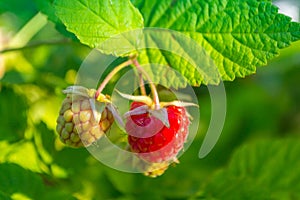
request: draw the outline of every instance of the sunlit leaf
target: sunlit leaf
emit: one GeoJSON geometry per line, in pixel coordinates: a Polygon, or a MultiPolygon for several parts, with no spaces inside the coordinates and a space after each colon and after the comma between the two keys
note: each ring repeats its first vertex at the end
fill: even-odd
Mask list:
{"type": "Polygon", "coordinates": [[[142,17],[137,9],[133,6],[129,0],[101,0],[103,1],[95,0],[91,1],[75,0],[56,0],[54,2],[56,14],[59,18],[65,25],[69,31],[75,34],[82,43],[87,45],[93,48],[97,47],[105,40],[115,35],[138,28],[143,28],[143,21],[142,17]]]}
{"type": "Polygon", "coordinates": [[[191,51],[191,45],[185,45],[174,37],[164,37],[165,35],[158,37],[154,37],[147,39],[153,44],[157,44],[157,49],[148,49],[140,53],[139,60],[143,63],[159,63],[174,68],[183,75],[192,85],[207,84],[215,83],[215,79],[206,76],[206,74],[200,71],[205,63],[196,63],[198,70],[188,62],[183,59],[182,55],[177,55],[161,49],[162,43],[178,43],[182,46],[182,50],[188,53],[192,57],[197,55],[202,56],[201,49],[202,48],[214,62],[222,80],[233,80],[237,77],[243,77],[255,73],[256,67],[266,65],[269,60],[278,55],[280,49],[289,46],[291,42],[299,40],[300,36],[300,27],[299,23],[291,22],[290,18],[278,13],[278,9],[268,1],[246,0],[238,0],[204,1],[198,0],[186,1],[182,0],[176,1],[161,0],[153,1],[131,0],[140,9],[145,21],[145,27],[155,27],[169,29],[177,31],[191,38],[200,46],[197,51],[191,51]]]}
{"type": "Polygon", "coordinates": [[[36,5],[40,10],[43,14],[47,15],[48,19],[53,22],[54,22],[55,26],[58,31],[64,35],[73,39],[73,40],[77,40],[76,39],[75,35],[68,31],[67,31],[65,26],[56,15],[55,12],[54,6],[53,5],[53,1],[55,0],[35,0],[33,1],[37,4],[36,5]]]}

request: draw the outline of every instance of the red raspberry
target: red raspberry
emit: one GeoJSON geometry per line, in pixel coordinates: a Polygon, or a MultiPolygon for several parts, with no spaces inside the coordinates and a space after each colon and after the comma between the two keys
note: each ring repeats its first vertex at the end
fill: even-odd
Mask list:
{"type": "MultiPolygon", "coordinates": [[[[128,140],[132,151],[138,153],[138,156],[149,162],[154,163],[159,163],[169,161],[175,161],[177,155],[182,148],[187,137],[188,133],[189,119],[185,108],[178,106],[172,105],[165,107],[167,110],[170,128],[166,127],[161,121],[153,116],[148,112],[142,114],[132,115],[127,118],[126,130],[129,135],[128,140]],[[156,132],[153,135],[152,132],[156,132]],[[149,137],[149,133],[151,134],[149,137]]],[[[144,103],[136,102],[131,103],[130,111],[138,107],[146,105],[144,103]]]]}

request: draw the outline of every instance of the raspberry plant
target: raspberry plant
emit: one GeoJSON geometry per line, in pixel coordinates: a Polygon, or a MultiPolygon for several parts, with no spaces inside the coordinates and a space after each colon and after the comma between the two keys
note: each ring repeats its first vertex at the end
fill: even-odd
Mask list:
{"type": "MultiPolygon", "coordinates": [[[[209,0],[174,1],[114,0],[29,0],[24,2],[2,0],[0,4],[0,111],[2,118],[0,133],[0,199],[116,199],[120,198],[139,199],[149,196],[151,187],[151,199],[201,198],[224,199],[297,199],[300,195],[298,162],[299,144],[298,108],[299,96],[296,88],[299,78],[296,70],[284,76],[285,82],[271,85],[278,74],[261,83],[256,80],[257,76],[245,77],[255,73],[258,67],[277,62],[272,60],[281,53],[291,56],[282,64],[277,60],[279,67],[269,66],[266,70],[271,71],[299,65],[300,24],[292,21],[290,17],[279,13],[277,8],[270,0],[209,0]],[[177,89],[192,85],[199,98],[201,111],[209,112],[209,100],[202,90],[207,85],[218,85],[223,81],[232,81],[238,78],[245,78],[234,82],[236,91],[227,90],[236,100],[227,102],[238,110],[234,116],[228,114],[233,127],[225,129],[219,145],[208,159],[198,161],[194,145],[187,151],[184,146],[189,134],[189,126],[195,122],[188,112],[189,106],[195,106],[190,102],[182,102],[177,99],[162,101],[159,82],[168,88],[177,89]],[[147,176],[160,178],[153,180],[139,175],[116,172],[100,164],[81,147],[97,147],[102,138],[108,138],[124,150],[134,154],[136,159],[123,161],[138,167],[147,176]],[[76,83],[75,75],[82,60],[93,48],[115,60],[108,68],[106,77],[102,77],[98,87],[70,86],[76,83]],[[131,68],[137,73],[135,79],[140,83],[137,94],[124,94],[121,89],[118,95],[131,101],[124,116],[118,112],[118,106],[110,96],[110,90],[123,73],[131,68]],[[258,82],[269,90],[263,93],[260,87],[252,84],[258,82]],[[113,139],[116,123],[120,126],[117,138],[113,139]],[[150,135],[155,126],[161,128],[156,134],[150,135]],[[288,95],[281,90],[294,91],[295,95],[288,95]],[[151,63],[157,64],[159,68],[151,68],[151,63]],[[142,86],[144,81],[150,84],[146,87],[142,86]],[[273,92],[271,96],[266,96],[266,92],[273,92]],[[231,159],[231,151],[237,149],[231,159]],[[185,151],[184,157],[177,158],[185,151]],[[229,166],[225,165],[230,158],[229,166]],[[241,93],[237,87],[243,88],[241,93]]],[[[123,159],[110,155],[109,151],[104,155],[118,162],[123,159]]],[[[201,117],[202,128],[209,116],[201,117]]],[[[203,139],[199,133],[196,139],[203,139]]],[[[174,95],[168,91],[167,96],[174,95]]]]}
{"type": "MultiPolygon", "coordinates": [[[[289,17],[279,14],[276,8],[271,3],[262,1],[227,1],[215,2],[193,1],[189,2],[179,1],[132,1],[99,1],[93,6],[87,2],[77,1],[54,1],[55,10],[58,17],[70,32],[74,33],[81,42],[106,54],[112,54],[116,56],[134,58],[132,64],[141,69],[140,64],[157,63],[176,70],[194,86],[202,84],[217,84],[221,81],[232,80],[236,77],[244,77],[255,72],[256,66],[265,65],[267,61],[275,56],[280,48],[285,48],[289,43],[299,39],[299,24],[290,21],[289,17]],[[168,32],[167,35],[172,35],[173,39],[167,38],[163,33],[161,37],[153,37],[150,43],[147,36],[142,34],[148,30],[141,30],[146,27],[153,27],[173,30],[195,41],[212,60],[216,67],[205,62],[205,58],[200,49],[195,48],[190,42],[182,42],[174,32],[168,32]],[[164,43],[178,43],[181,50],[178,54],[166,51],[164,47],[164,43]],[[138,43],[145,43],[153,48],[139,48],[138,43]],[[181,57],[184,52],[196,65],[181,57]],[[133,47],[128,49],[127,44],[123,40],[128,40],[133,47]],[[108,20],[114,15],[116,20],[108,20]],[[195,57],[204,57],[198,61],[195,57]],[[125,12],[129,17],[124,17],[125,12]],[[101,8],[105,7],[105,13],[101,8]],[[284,35],[281,30],[285,30],[284,35]],[[115,13],[123,13],[119,15],[115,13]]],[[[129,135],[128,140],[132,151],[139,155],[150,154],[143,156],[146,161],[157,163],[177,160],[176,155],[182,149],[188,133],[188,123],[182,127],[174,128],[175,124],[169,122],[173,116],[167,107],[168,115],[156,119],[155,115],[149,116],[148,112],[127,118],[126,130],[129,135]],[[169,127],[165,127],[150,138],[146,135],[166,120],[169,127]],[[136,137],[131,135],[137,131],[141,126],[146,127],[141,131],[145,135],[136,137]],[[161,152],[158,150],[163,147],[169,149],[161,152]],[[134,129],[134,125],[140,127],[134,129]],[[185,131],[180,132],[181,128],[185,131]]],[[[151,108],[152,105],[148,104],[150,111],[160,110],[158,102],[159,102],[154,86],[152,88],[155,108],[151,108]]],[[[169,80],[168,87],[176,87],[173,80],[169,80]]],[[[144,73],[148,80],[153,81],[148,75],[144,73]]],[[[164,76],[155,76],[159,79],[164,76]]],[[[182,117],[187,121],[186,117],[182,117]]]]}

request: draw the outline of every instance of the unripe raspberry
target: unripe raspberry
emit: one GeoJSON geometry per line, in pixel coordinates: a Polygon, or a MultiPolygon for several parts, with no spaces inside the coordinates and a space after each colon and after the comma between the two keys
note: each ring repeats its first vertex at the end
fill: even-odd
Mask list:
{"type": "Polygon", "coordinates": [[[69,146],[77,148],[83,146],[88,146],[103,136],[109,129],[114,121],[113,115],[105,105],[105,103],[102,103],[104,107],[101,113],[97,110],[95,105],[96,104],[92,105],[94,102],[102,104],[91,97],[92,95],[85,94],[87,95],[72,94],[68,93],[67,96],[63,102],[57,120],[57,124],[56,129],[59,135],[62,142],[69,146]],[[98,115],[100,119],[96,119],[98,115]]]}

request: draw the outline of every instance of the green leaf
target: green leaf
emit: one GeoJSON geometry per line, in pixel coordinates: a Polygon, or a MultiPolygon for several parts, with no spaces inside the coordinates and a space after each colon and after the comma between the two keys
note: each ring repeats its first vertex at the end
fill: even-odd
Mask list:
{"type": "Polygon", "coordinates": [[[11,200],[10,196],[5,193],[1,191],[0,192],[0,199],[3,200],[11,200]]]}
{"type": "Polygon", "coordinates": [[[106,170],[107,175],[109,180],[110,180],[114,187],[124,194],[129,194],[133,193],[136,189],[136,185],[134,184],[137,180],[138,181],[134,175],[135,174],[129,174],[122,172],[118,172],[111,170],[106,170]]]}
{"type": "Polygon", "coordinates": [[[37,12],[36,6],[34,4],[33,0],[22,1],[16,0],[1,0],[0,3],[0,14],[7,12],[11,12],[11,13],[15,14],[18,19],[18,22],[15,18],[13,22],[15,27],[17,25],[20,27],[22,26],[34,16],[37,12]]]}
{"type": "Polygon", "coordinates": [[[52,129],[51,131],[44,122],[39,123],[41,124],[36,125],[37,130],[39,130],[41,138],[42,145],[45,150],[51,155],[54,155],[52,154],[56,153],[55,148],[55,140],[56,136],[52,129]]]}
{"type": "Polygon", "coordinates": [[[267,61],[278,55],[279,49],[289,46],[291,42],[299,40],[300,36],[300,24],[294,22],[288,17],[278,13],[278,8],[268,1],[246,0],[225,0],[211,1],[193,0],[189,1],[181,0],[174,1],[164,0],[142,1],[144,0],[132,0],[133,4],[137,6],[141,12],[144,18],[145,27],[154,27],[170,29],[177,31],[193,39],[200,47],[198,51],[192,51],[190,45],[183,45],[184,43],[176,40],[170,41],[175,37],[152,37],[150,43],[157,43],[157,49],[148,49],[139,53],[139,59],[142,64],[147,63],[159,63],[169,66],[178,71],[193,85],[208,84],[216,84],[220,79],[233,81],[236,77],[243,77],[255,73],[257,66],[267,65],[267,61]],[[177,55],[163,50],[159,50],[162,43],[173,43],[178,42],[182,47],[178,52],[187,52],[194,61],[197,54],[202,57],[207,54],[213,61],[220,76],[216,76],[212,73],[207,73],[210,66],[202,62],[196,62],[196,68],[185,60],[183,60],[181,54],[177,55]],[[207,65],[207,69],[203,69],[203,65],[207,65]],[[201,53],[203,47],[205,54],[201,53]],[[211,79],[211,75],[215,76],[211,79]]]}
{"type": "Polygon", "coordinates": [[[173,1],[164,0],[160,1],[156,0],[152,1],[132,0],[133,4],[137,6],[144,18],[144,26],[153,28],[141,30],[143,26],[143,20],[138,11],[127,1],[97,1],[87,2],[82,0],[72,1],[68,0],[60,1],[56,0],[55,5],[56,14],[66,26],[68,30],[74,33],[82,43],[98,48],[102,52],[119,56],[124,56],[137,51],[139,55],[138,59],[142,65],[152,63],[162,65],[166,70],[151,69],[154,78],[167,87],[186,87],[186,81],[195,86],[202,84],[217,84],[222,80],[233,80],[237,77],[243,77],[255,73],[257,66],[267,65],[267,61],[278,55],[279,49],[289,46],[292,42],[300,39],[300,25],[294,22],[288,17],[278,13],[278,9],[268,0],[237,0],[230,0],[208,1],[195,0],[187,1],[183,0],[173,1]],[[166,77],[162,74],[167,74],[171,69],[175,71],[166,77]],[[183,77],[175,75],[179,72],[183,77]]]}
{"type": "Polygon", "coordinates": [[[42,172],[43,170],[47,171],[47,166],[43,163],[38,153],[36,148],[32,142],[26,142],[23,140],[17,143],[9,144],[3,142],[0,146],[0,152],[1,150],[0,158],[1,162],[6,162],[18,164],[24,168],[28,169],[35,172],[42,172]]]}
{"type": "Polygon", "coordinates": [[[228,167],[218,172],[207,185],[204,190],[206,198],[221,199],[300,199],[300,162],[299,157],[300,151],[299,138],[293,138],[295,139],[281,140],[265,140],[248,144],[241,147],[235,152],[228,167]]]}
{"type": "Polygon", "coordinates": [[[90,1],[84,0],[54,0],[55,10],[57,15],[60,19],[66,26],[67,30],[75,34],[82,43],[87,45],[93,48],[97,47],[104,41],[115,35],[117,35],[124,32],[143,27],[143,20],[141,15],[137,9],[131,4],[129,0],[94,0],[90,1]]]}
{"type": "Polygon", "coordinates": [[[48,200],[58,199],[71,200],[77,200],[79,199],[74,197],[69,193],[67,192],[69,191],[65,191],[64,188],[52,187],[51,188],[47,188],[47,192],[43,194],[42,198],[39,199],[48,200]]]}
{"type": "Polygon", "coordinates": [[[52,3],[53,5],[53,0],[34,0],[34,1],[36,5],[40,10],[43,13],[47,15],[50,20],[56,23],[61,23],[61,22],[57,16],[55,15],[55,11],[53,6],[52,3]]]}
{"type": "MultiPolygon", "coordinates": [[[[156,83],[164,86],[165,87],[170,88],[171,86],[175,88],[182,88],[186,87],[187,83],[187,82],[186,78],[181,74],[185,72],[180,73],[176,68],[178,69],[179,68],[180,69],[181,64],[177,63],[177,64],[173,66],[175,67],[167,65],[149,64],[142,65],[142,66],[154,83],[156,83]]],[[[152,54],[148,54],[148,56],[146,56],[142,53],[145,53],[146,51],[140,52],[140,56],[139,61],[145,62],[142,61],[142,57],[146,58],[147,57],[151,55],[152,54]]],[[[155,63],[159,63],[160,61],[158,60],[154,60],[157,59],[155,58],[160,59],[154,55],[153,59],[151,61],[155,63]]],[[[152,50],[147,50],[147,52],[147,53],[154,52],[154,53],[160,51],[152,50]]],[[[177,58],[175,54],[173,57],[174,61],[177,58]]],[[[169,54],[169,52],[164,51],[165,54],[169,54]]],[[[183,64],[184,60],[180,59],[183,64]]],[[[178,62],[180,62],[179,59],[178,62]]]]}
{"type": "Polygon", "coordinates": [[[12,164],[6,163],[4,164],[0,164],[0,196],[1,198],[1,193],[5,195],[9,195],[10,196],[16,193],[19,193],[24,195],[33,199],[38,199],[44,192],[44,185],[42,180],[40,176],[15,164],[12,164]]]}
{"type": "Polygon", "coordinates": [[[65,36],[68,37],[72,38],[73,40],[77,40],[76,36],[74,34],[67,31],[65,26],[57,16],[56,17],[55,10],[53,5],[53,1],[55,0],[34,0],[35,3],[39,10],[44,14],[48,16],[48,19],[54,23],[57,30],[65,36]]]}
{"type": "Polygon", "coordinates": [[[22,84],[26,82],[26,78],[24,74],[19,72],[15,70],[11,70],[13,71],[9,71],[5,72],[4,76],[0,81],[0,83],[13,84],[22,84]]]}
{"type": "Polygon", "coordinates": [[[0,140],[13,141],[19,140],[23,138],[25,130],[27,126],[27,115],[26,117],[28,107],[25,100],[22,96],[16,94],[11,88],[4,86],[0,92],[0,116],[4,116],[6,117],[1,117],[0,136],[0,140]]]}
{"type": "Polygon", "coordinates": [[[71,175],[77,171],[84,169],[84,168],[86,165],[86,160],[89,154],[88,153],[86,149],[80,149],[64,148],[64,149],[58,152],[57,152],[53,155],[52,155],[54,159],[54,163],[67,170],[67,172],[71,175]],[[70,162],[65,162],[68,161],[70,162]]]}

